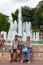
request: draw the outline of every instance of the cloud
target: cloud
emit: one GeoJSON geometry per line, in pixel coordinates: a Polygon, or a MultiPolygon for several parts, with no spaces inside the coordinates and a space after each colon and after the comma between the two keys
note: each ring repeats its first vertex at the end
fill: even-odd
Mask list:
{"type": "Polygon", "coordinates": [[[18,3],[30,1],[28,0],[9,0],[12,2],[18,3]]]}
{"type": "Polygon", "coordinates": [[[13,0],[3,0],[2,2],[1,0],[0,8],[0,12],[1,12],[7,15],[11,15],[11,13],[16,11],[17,7],[18,9],[22,6],[25,6],[26,3],[22,2],[24,3],[20,3],[14,2],[15,3],[11,2],[13,0]]]}
{"type": "Polygon", "coordinates": [[[32,8],[36,7],[38,5],[39,1],[42,1],[40,0],[31,0],[27,2],[27,6],[31,7],[32,8]]]}
{"type": "Polygon", "coordinates": [[[16,0],[11,1],[13,0],[1,0],[0,3],[0,12],[1,12],[5,14],[10,16],[12,12],[15,12],[18,7],[18,9],[22,6],[27,6],[32,7],[36,7],[36,5],[37,5],[39,1],[42,1],[40,0],[22,0],[22,2],[17,1],[19,2],[15,2],[16,0]],[[13,3],[13,1],[14,1],[14,2],[13,3]]]}
{"type": "Polygon", "coordinates": [[[10,1],[11,0],[0,0],[0,4],[2,4],[10,1]]]}

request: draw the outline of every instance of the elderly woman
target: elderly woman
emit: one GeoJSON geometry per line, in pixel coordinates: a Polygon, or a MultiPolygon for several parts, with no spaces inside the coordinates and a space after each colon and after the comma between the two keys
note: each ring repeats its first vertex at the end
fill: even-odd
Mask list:
{"type": "Polygon", "coordinates": [[[30,63],[32,59],[32,44],[30,42],[30,37],[28,35],[26,38],[26,42],[25,40],[22,52],[22,57],[21,64],[24,60],[28,60],[28,63],[30,63]],[[27,46],[27,52],[26,50],[25,46],[26,48],[27,46]]]}

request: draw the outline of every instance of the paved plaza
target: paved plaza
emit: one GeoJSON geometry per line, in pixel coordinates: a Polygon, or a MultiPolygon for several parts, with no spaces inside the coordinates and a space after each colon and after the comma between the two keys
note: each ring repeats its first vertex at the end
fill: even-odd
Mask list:
{"type": "Polygon", "coordinates": [[[14,63],[6,62],[0,62],[0,65],[43,65],[43,61],[39,61],[41,62],[32,62],[31,64],[25,63],[20,64],[22,63],[20,63],[12,62],[14,63]]]}

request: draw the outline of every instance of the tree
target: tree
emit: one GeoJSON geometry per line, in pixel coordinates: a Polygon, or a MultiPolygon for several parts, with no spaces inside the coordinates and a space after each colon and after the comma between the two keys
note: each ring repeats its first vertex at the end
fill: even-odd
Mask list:
{"type": "Polygon", "coordinates": [[[15,11],[16,12],[11,14],[12,18],[13,21],[17,20],[18,22],[18,9],[15,11]]]}
{"type": "Polygon", "coordinates": [[[10,24],[9,21],[8,23],[9,17],[7,15],[0,13],[0,32],[3,31],[4,31],[8,32],[10,24]]]}
{"type": "Polygon", "coordinates": [[[33,8],[33,28],[37,28],[40,29],[40,26],[43,25],[43,1],[40,1],[36,8],[33,8]]]}
{"type": "Polygon", "coordinates": [[[41,0],[37,6],[39,17],[40,25],[43,25],[43,0],[42,1],[41,0]]]}
{"type": "Polygon", "coordinates": [[[22,21],[24,22],[28,21],[26,22],[32,21],[32,18],[33,14],[32,9],[26,6],[24,7],[22,7],[22,21]]]}

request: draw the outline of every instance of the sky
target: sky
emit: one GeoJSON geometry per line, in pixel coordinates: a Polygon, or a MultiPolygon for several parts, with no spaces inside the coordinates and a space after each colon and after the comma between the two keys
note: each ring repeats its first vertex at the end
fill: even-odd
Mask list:
{"type": "Polygon", "coordinates": [[[22,6],[28,6],[32,8],[36,7],[36,5],[37,5],[39,1],[42,1],[40,0],[0,0],[0,12],[2,12],[2,13],[7,15],[10,16],[12,12],[15,12],[18,7],[18,9],[22,6]]]}

